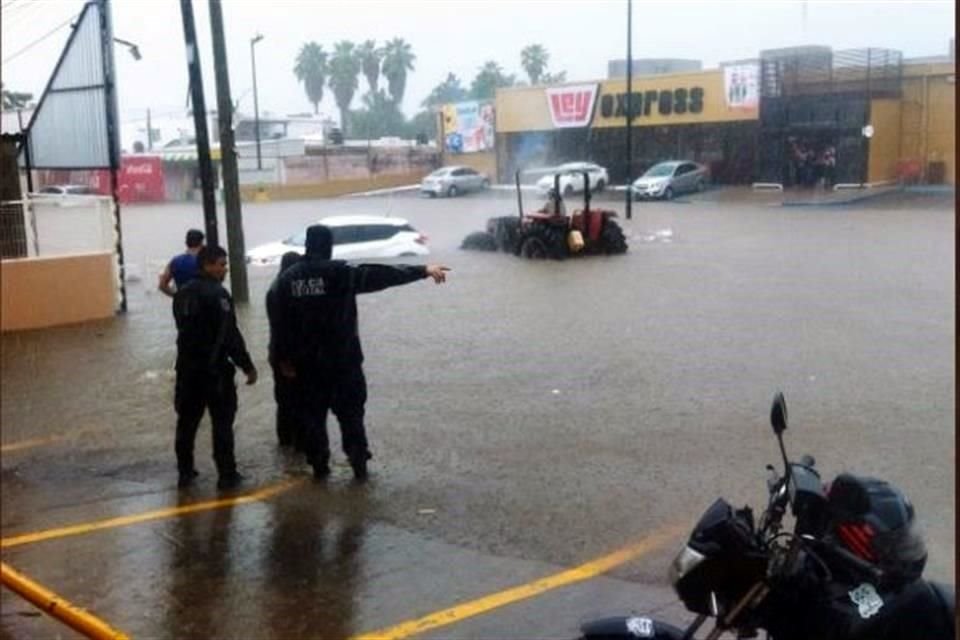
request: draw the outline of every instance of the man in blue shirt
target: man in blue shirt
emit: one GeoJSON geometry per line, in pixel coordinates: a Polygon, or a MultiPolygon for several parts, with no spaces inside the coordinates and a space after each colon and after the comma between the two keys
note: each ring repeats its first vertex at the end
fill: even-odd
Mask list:
{"type": "Polygon", "coordinates": [[[175,256],[168,264],[159,277],[158,289],[169,297],[173,297],[186,283],[198,276],[197,254],[203,247],[204,235],[202,231],[195,229],[191,229],[187,232],[185,241],[187,249],[185,253],[175,256]],[[176,287],[170,286],[172,281],[176,287]]]}

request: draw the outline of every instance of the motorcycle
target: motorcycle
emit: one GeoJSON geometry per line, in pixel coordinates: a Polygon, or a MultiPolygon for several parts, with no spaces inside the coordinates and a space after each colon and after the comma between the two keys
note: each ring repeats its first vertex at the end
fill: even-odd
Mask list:
{"type": "Polygon", "coordinates": [[[776,393],[771,412],[771,424],[783,458],[783,475],[767,464],[769,500],[757,523],[749,506],[737,510],[720,497],[703,514],[669,569],[670,581],[686,609],[697,616],[686,629],[646,616],[612,617],[587,622],[580,627],[583,640],[652,638],[658,640],[691,640],[708,619],[716,621],[706,640],[714,640],[729,632],[737,638],[756,638],[763,629],[768,640],[946,640],[955,638],[956,602],[953,586],[926,581],[921,576],[927,557],[924,543],[914,529],[914,507],[897,488],[881,480],[842,473],[825,488],[812,457],[805,454],[798,463],[789,461],[782,437],[788,426],[784,395],[776,393]],[[786,529],[783,521],[789,507],[794,523],[792,532],[786,529]]]}

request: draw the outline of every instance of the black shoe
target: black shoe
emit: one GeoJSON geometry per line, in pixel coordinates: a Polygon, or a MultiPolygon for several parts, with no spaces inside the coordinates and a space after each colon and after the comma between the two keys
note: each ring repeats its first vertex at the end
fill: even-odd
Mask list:
{"type": "Polygon", "coordinates": [[[177,487],[182,489],[190,486],[193,482],[193,480],[200,474],[195,470],[188,472],[182,472],[179,474],[177,487]]]}
{"type": "Polygon", "coordinates": [[[373,457],[368,451],[363,451],[349,456],[350,464],[353,470],[355,479],[358,481],[365,481],[368,477],[367,461],[373,457]]]}
{"type": "Polygon", "coordinates": [[[328,478],[331,472],[329,465],[325,463],[321,464],[313,465],[313,474],[315,479],[320,480],[324,480],[328,478]]]}
{"type": "Polygon", "coordinates": [[[221,490],[227,490],[236,488],[246,479],[239,473],[235,471],[234,472],[220,476],[216,487],[221,490]]]}

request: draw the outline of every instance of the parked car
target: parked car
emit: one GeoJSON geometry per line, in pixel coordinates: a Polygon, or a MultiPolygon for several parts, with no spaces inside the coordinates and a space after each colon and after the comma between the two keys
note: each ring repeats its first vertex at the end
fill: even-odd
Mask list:
{"type": "Polygon", "coordinates": [[[450,166],[436,170],[424,178],[420,187],[421,193],[434,197],[441,195],[452,197],[465,193],[489,188],[490,182],[487,176],[469,167],[461,166],[450,166]]]}
{"type": "MultiPolygon", "coordinates": [[[[428,255],[427,238],[410,225],[406,219],[380,216],[336,216],[322,219],[316,222],[332,228],[334,244],[332,255],[334,259],[351,260],[422,256],[428,255]]],[[[286,239],[257,246],[246,253],[246,262],[255,265],[278,265],[284,253],[294,251],[303,254],[305,250],[306,228],[286,239]]]]}
{"type": "Polygon", "coordinates": [[[48,185],[41,188],[34,195],[38,201],[60,207],[68,208],[84,206],[86,204],[90,204],[83,198],[75,198],[75,196],[93,196],[98,195],[95,191],[86,185],[66,184],[60,185],[48,185]]]}
{"type": "Polygon", "coordinates": [[[659,163],[651,167],[640,177],[635,180],[631,186],[634,199],[656,198],[665,200],[669,200],[678,194],[690,192],[699,192],[704,190],[709,180],[709,172],[706,166],[697,163],[684,161],[669,161],[659,163]]]}
{"type": "Polygon", "coordinates": [[[596,192],[601,191],[609,184],[609,176],[606,168],[590,162],[570,162],[548,170],[548,173],[538,180],[537,189],[541,194],[545,194],[554,187],[554,176],[560,173],[560,190],[562,195],[567,196],[576,192],[582,192],[584,188],[584,178],[583,173],[587,172],[591,190],[596,192]]]}

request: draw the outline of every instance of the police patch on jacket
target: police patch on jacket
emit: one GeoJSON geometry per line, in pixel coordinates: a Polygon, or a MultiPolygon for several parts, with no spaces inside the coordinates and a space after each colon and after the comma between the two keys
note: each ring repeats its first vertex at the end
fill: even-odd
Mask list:
{"type": "Polygon", "coordinates": [[[291,290],[293,297],[318,296],[325,295],[325,285],[323,277],[316,277],[314,278],[293,280],[291,283],[291,290]]]}

